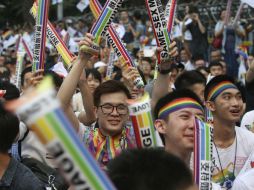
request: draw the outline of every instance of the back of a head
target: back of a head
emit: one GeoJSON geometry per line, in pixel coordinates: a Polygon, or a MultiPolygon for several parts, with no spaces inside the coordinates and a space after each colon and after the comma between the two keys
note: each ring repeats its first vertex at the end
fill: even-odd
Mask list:
{"type": "Polygon", "coordinates": [[[176,79],[175,84],[174,82],[175,87],[177,90],[182,89],[190,89],[192,85],[199,84],[201,84],[200,83],[205,85],[206,83],[206,78],[198,71],[192,70],[194,71],[186,71],[179,75],[176,79]]]}
{"type": "Polygon", "coordinates": [[[11,147],[13,142],[18,134],[19,130],[19,120],[16,115],[13,114],[5,110],[2,104],[0,104],[0,153],[7,153],[8,151],[11,147]]]}
{"type": "Polygon", "coordinates": [[[131,98],[130,92],[129,91],[125,85],[122,82],[113,80],[109,80],[105,82],[104,82],[97,87],[94,92],[94,104],[95,106],[99,106],[100,102],[100,99],[102,95],[107,94],[115,93],[120,92],[124,93],[127,97],[127,98],[131,98]]]}
{"type": "Polygon", "coordinates": [[[193,185],[192,179],[192,175],[189,169],[183,161],[173,155],[166,152],[162,149],[132,149],[134,150],[129,150],[122,153],[108,164],[108,173],[110,178],[113,182],[118,190],[158,190],[183,190],[187,189],[193,185]]]}

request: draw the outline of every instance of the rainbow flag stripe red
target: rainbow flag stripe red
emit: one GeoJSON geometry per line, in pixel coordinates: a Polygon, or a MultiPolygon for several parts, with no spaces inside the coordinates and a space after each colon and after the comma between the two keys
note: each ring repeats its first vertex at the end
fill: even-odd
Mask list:
{"type": "Polygon", "coordinates": [[[211,171],[212,167],[212,161],[213,141],[213,129],[209,124],[205,123],[198,118],[195,118],[194,140],[194,179],[196,184],[201,188],[198,189],[211,189],[211,185],[212,173],[211,171]]]}

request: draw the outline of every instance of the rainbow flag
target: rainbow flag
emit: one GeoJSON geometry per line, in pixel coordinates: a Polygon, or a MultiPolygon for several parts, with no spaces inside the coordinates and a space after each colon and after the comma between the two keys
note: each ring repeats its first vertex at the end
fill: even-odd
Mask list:
{"type": "MultiPolygon", "coordinates": [[[[160,0],[146,0],[146,5],[148,12],[149,17],[152,24],[152,26],[154,34],[156,41],[158,47],[162,47],[164,49],[158,55],[158,64],[160,64],[163,60],[167,60],[169,57],[169,56],[170,36],[168,35],[167,24],[165,19],[164,10],[162,4],[160,0]]],[[[170,17],[169,21],[171,19],[170,17]]]]}
{"type": "Polygon", "coordinates": [[[157,146],[155,130],[152,118],[150,100],[148,93],[145,93],[145,95],[139,99],[134,100],[132,99],[127,100],[130,115],[134,129],[136,141],[139,148],[146,148],[153,147],[157,146]]]}
{"type": "Polygon", "coordinates": [[[36,20],[35,32],[34,43],[33,62],[33,67],[32,65],[33,71],[36,71],[40,69],[44,69],[45,54],[46,36],[46,30],[47,26],[48,14],[49,0],[38,0],[38,8],[36,20]]]}
{"type": "Polygon", "coordinates": [[[166,6],[165,14],[165,18],[167,22],[167,27],[168,35],[170,36],[172,31],[174,19],[176,10],[177,3],[176,0],[169,0],[166,6]]]}
{"type": "MultiPolygon", "coordinates": [[[[64,42],[61,38],[57,32],[54,27],[48,19],[47,26],[47,31],[46,29],[47,36],[52,45],[56,48],[58,52],[62,57],[64,61],[65,67],[68,68],[70,67],[72,63],[75,58],[75,57],[70,51],[67,47],[64,42]]],[[[34,3],[30,11],[31,15],[36,19],[36,18],[38,7],[37,3],[34,3]]]]}
{"type": "Polygon", "coordinates": [[[212,170],[211,172],[212,166],[212,161],[213,141],[213,127],[202,121],[198,118],[195,118],[194,140],[194,179],[200,190],[205,189],[210,190],[212,186],[211,182],[212,178],[212,170]]]}
{"type": "Polygon", "coordinates": [[[55,98],[56,94],[54,88],[52,79],[50,77],[46,77],[36,89],[32,90],[21,98],[8,103],[6,106],[7,109],[16,111],[22,121],[24,121],[35,133],[48,150],[54,157],[54,160],[58,165],[64,176],[72,185],[74,189],[104,190],[114,190],[115,188],[93,158],[89,151],[85,148],[68,120],[61,109],[60,102],[55,98]]]}
{"type": "Polygon", "coordinates": [[[107,0],[106,4],[104,6],[103,10],[102,10],[100,15],[95,23],[92,28],[90,33],[95,37],[95,38],[94,42],[98,44],[99,44],[100,40],[100,38],[105,36],[109,26],[113,20],[116,15],[118,10],[123,2],[123,0],[107,0]]]}
{"type": "MultiPolygon", "coordinates": [[[[122,64],[123,65],[127,64],[127,65],[132,67],[136,67],[136,66],[129,54],[126,48],[123,44],[120,38],[115,30],[112,25],[109,25],[108,30],[107,34],[106,32],[107,41],[112,47],[113,48],[115,53],[119,59],[122,64]]],[[[102,7],[98,1],[99,0],[90,0],[90,8],[95,18],[98,19],[103,10],[102,7]]],[[[134,82],[138,89],[139,88],[144,87],[144,83],[141,77],[137,77],[134,82]]]]}

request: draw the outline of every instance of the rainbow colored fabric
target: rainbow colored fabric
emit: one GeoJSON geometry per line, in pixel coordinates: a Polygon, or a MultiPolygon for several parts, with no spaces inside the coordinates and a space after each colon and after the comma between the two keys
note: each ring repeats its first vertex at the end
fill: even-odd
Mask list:
{"type": "Polygon", "coordinates": [[[233,88],[234,89],[238,89],[232,82],[228,81],[224,81],[217,84],[217,85],[212,88],[208,95],[208,98],[206,98],[210,101],[214,101],[218,95],[222,93],[225,90],[233,88]]]}
{"type": "Polygon", "coordinates": [[[211,185],[212,173],[211,168],[212,170],[212,162],[213,142],[213,127],[212,127],[206,123],[195,117],[194,141],[194,179],[196,184],[198,185],[199,189],[211,189],[211,185]]]}
{"type": "Polygon", "coordinates": [[[96,124],[91,125],[93,126],[86,127],[86,129],[82,138],[82,140],[91,153],[98,162],[102,168],[104,168],[108,162],[116,156],[120,154],[122,150],[124,150],[128,148],[135,148],[136,146],[136,142],[132,126],[128,126],[124,127],[122,133],[116,136],[104,136],[101,132],[99,128],[96,124]]]}
{"type": "Polygon", "coordinates": [[[52,80],[50,78],[46,78],[38,85],[36,89],[30,91],[19,99],[8,103],[6,107],[10,110],[15,110],[17,114],[36,134],[40,140],[54,157],[54,162],[57,164],[65,178],[73,185],[73,189],[86,189],[97,190],[101,189],[110,190],[115,190],[115,188],[105,174],[98,165],[92,156],[79,139],[71,124],[64,114],[59,101],[55,97],[55,93],[52,80]]]}
{"type": "Polygon", "coordinates": [[[191,98],[179,98],[175,100],[171,102],[170,102],[161,108],[159,112],[158,117],[160,119],[164,119],[171,113],[179,110],[185,108],[191,108],[200,109],[203,113],[204,111],[204,110],[202,106],[195,100],[191,98]]]}
{"type": "Polygon", "coordinates": [[[146,148],[158,146],[157,145],[155,130],[154,125],[152,118],[150,100],[148,93],[144,93],[146,94],[142,97],[134,100],[132,99],[127,100],[130,117],[131,118],[135,134],[136,141],[139,148],[146,148]]]}

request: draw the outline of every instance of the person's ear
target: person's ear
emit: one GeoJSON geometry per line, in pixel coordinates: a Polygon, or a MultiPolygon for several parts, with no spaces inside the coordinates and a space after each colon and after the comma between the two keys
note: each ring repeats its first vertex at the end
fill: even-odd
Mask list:
{"type": "Polygon", "coordinates": [[[165,134],[166,132],[166,130],[167,126],[165,121],[161,119],[157,119],[156,121],[155,119],[154,125],[157,131],[161,134],[165,134]]]}
{"type": "Polygon", "coordinates": [[[215,107],[215,103],[212,101],[207,101],[206,100],[205,105],[209,111],[210,110],[212,112],[216,110],[215,107]]]}

